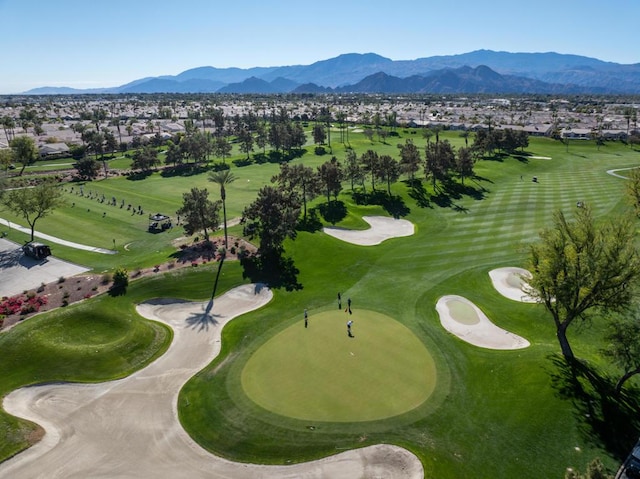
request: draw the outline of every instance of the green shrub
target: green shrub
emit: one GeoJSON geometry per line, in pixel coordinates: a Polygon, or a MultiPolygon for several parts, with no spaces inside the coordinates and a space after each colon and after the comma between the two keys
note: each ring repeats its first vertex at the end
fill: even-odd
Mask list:
{"type": "Polygon", "coordinates": [[[123,289],[127,287],[129,282],[129,276],[128,272],[125,268],[121,267],[117,267],[114,273],[113,278],[113,289],[123,289]]]}

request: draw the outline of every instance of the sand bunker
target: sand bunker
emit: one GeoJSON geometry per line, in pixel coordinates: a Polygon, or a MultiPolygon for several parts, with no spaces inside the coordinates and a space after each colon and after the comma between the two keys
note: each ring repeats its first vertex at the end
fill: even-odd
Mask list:
{"type": "Polygon", "coordinates": [[[217,297],[211,309],[206,302],[200,303],[160,299],[139,305],[138,312],[143,316],[168,324],[174,331],[174,339],[167,352],[147,367],[121,380],[95,384],[48,384],[18,389],[5,397],[3,404],[8,413],[39,423],[46,431],[44,438],[37,444],[0,465],[0,478],[107,477],[174,478],[263,479],[383,477],[406,479],[424,478],[424,471],[418,458],[407,450],[391,445],[380,445],[349,451],[317,461],[289,466],[268,466],[234,463],[210,454],[193,441],[182,428],[177,417],[177,398],[182,385],[220,352],[221,329],[232,318],[265,305],[272,297],[271,290],[260,285],[244,285],[217,297]]]}
{"type": "Polygon", "coordinates": [[[362,246],[370,246],[377,245],[388,239],[392,238],[410,236],[414,234],[414,226],[410,221],[379,216],[364,216],[363,218],[371,227],[366,230],[352,230],[335,227],[324,227],[323,231],[328,234],[343,241],[362,246]]]}
{"type": "Polygon", "coordinates": [[[464,297],[455,295],[448,295],[440,298],[435,306],[439,315],[442,326],[450,333],[471,344],[483,348],[501,350],[512,350],[526,348],[531,344],[525,339],[519,336],[494,325],[478,307],[464,297]]]}
{"type": "Polygon", "coordinates": [[[492,270],[489,273],[494,288],[501,294],[507,298],[516,301],[528,303],[536,303],[537,299],[531,296],[527,293],[531,288],[523,278],[531,278],[531,273],[525,269],[514,267],[506,267],[492,270]]]}

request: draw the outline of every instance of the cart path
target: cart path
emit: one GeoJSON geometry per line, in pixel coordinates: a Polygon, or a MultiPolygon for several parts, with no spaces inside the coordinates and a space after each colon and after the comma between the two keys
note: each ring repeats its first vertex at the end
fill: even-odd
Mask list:
{"type": "Polygon", "coordinates": [[[147,367],[124,379],[98,384],[51,384],[22,388],[7,395],[4,400],[4,408],[10,413],[36,422],[44,427],[46,434],[39,443],[0,465],[0,478],[85,478],[90,477],[219,478],[248,479],[265,478],[341,479],[365,477],[408,479],[423,478],[424,471],[417,457],[405,449],[390,445],[380,445],[348,451],[316,461],[288,466],[271,466],[236,463],[215,456],[198,446],[182,428],[177,417],[177,398],[182,385],[220,352],[221,330],[228,321],[240,315],[263,306],[271,300],[273,292],[261,285],[244,285],[228,292],[216,299],[210,312],[206,311],[207,303],[164,300],[151,301],[138,306],[138,312],[144,316],[167,324],[174,329],[174,339],[167,352],[147,367]]]}
{"type": "MultiPolygon", "coordinates": [[[[108,249],[85,245],[61,239],[38,231],[34,231],[34,236],[53,243],[59,244],[73,248],[105,254],[117,254],[117,251],[108,249]]],[[[0,218],[0,224],[4,225],[30,235],[30,229],[9,221],[3,218],[0,218]]]]}

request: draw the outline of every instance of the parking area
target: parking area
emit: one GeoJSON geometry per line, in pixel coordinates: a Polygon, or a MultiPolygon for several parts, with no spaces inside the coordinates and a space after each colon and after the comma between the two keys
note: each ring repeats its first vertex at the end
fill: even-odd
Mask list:
{"type": "Polygon", "coordinates": [[[67,278],[88,271],[88,269],[78,265],[66,262],[51,256],[43,260],[37,260],[24,255],[19,244],[0,238],[0,297],[11,296],[22,293],[23,291],[36,288],[43,283],[47,284],[58,280],[61,276],[67,278]]]}

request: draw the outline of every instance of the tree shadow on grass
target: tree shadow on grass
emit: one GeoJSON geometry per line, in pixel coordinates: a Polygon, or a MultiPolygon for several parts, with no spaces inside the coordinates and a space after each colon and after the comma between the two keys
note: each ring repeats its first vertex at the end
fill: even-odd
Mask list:
{"type": "Polygon", "coordinates": [[[151,176],[152,172],[151,170],[147,170],[145,171],[138,171],[132,172],[126,175],[126,179],[132,181],[140,181],[145,179],[151,176]]]}
{"type": "Polygon", "coordinates": [[[357,191],[352,193],[351,195],[356,204],[365,205],[379,205],[383,207],[385,211],[395,218],[398,218],[406,216],[410,213],[410,209],[406,205],[401,197],[396,195],[389,195],[386,191],[375,190],[375,191],[368,193],[357,191]]]}
{"type": "Polygon", "coordinates": [[[293,259],[279,255],[272,255],[265,257],[257,256],[246,256],[241,259],[241,264],[243,268],[243,277],[248,279],[253,283],[263,283],[274,289],[283,288],[288,291],[301,290],[303,286],[298,280],[299,271],[295,265],[293,259]]]}
{"type": "Polygon", "coordinates": [[[183,164],[172,167],[163,169],[160,174],[163,178],[176,177],[187,177],[197,175],[207,171],[211,169],[205,165],[197,164],[183,164]]]}
{"type": "Polygon", "coordinates": [[[518,161],[527,165],[530,161],[528,157],[532,155],[528,152],[518,152],[512,154],[512,157],[518,161]]]}
{"type": "Polygon", "coordinates": [[[271,151],[267,153],[258,153],[254,154],[252,162],[259,163],[257,164],[269,163],[278,164],[291,161],[291,160],[302,157],[307,151],[303,149],[295,149],[287,152],[275,151],[271,151]]]}
{"type": "Polygon", "coordinates": [[[454,199],[460,199],[464,196],[470,197],[476,200],[484,200],[486,189],[472,179],[470,180],[479,186],[475,187],[468,183],[466,184],[459,183],[456,181],[448,181],[444,183],[443,188],[445,193],[454,199]]]}
{"type": "Polygon", "coordinates": [[[505,162],[503,160],[509,156],[507,153],[501,152],[495,151],[497,152],[492,152],[482,157],[482,160],[487,161],[505,162]]]}
{"type": "Polygon", "coordinates": [[[453,203],[450,197],[446,193],[442,191],[438,193],[434,193],[430,195],[430,200],[437,206],[441,208],[451,207],[453,203]]]}
{"type": "Polygon", "coordinates": [[[492,184],[493,184],[493,181],[487,178],[478,175],[474,175],[471,179],[472,182],[476,185],[478,190],[481,191],[482,195],[482,199],[484,198],[485,194],[490,192],[490,190],[484,186],[481,182],[486,182],[492,184]]]}
{"type": "Polygon", "coordinates": [[[550,359],[554,369],[551,374],[553,387],[561,398],[570,400],[575,408],[575,416],[579,424],[580,431],[585,440],[597,447],[602,447],[622,462],[637,440],[640,429],[640,389],[633,387],[626,388],[618,395],[615,391],[615,380],[601,374],[592,366],[578,360],[570,361],[559,355],[554,355],[550,359]]]}
{"type": "Polygon", "coordinates": [[[112,297],[122,296],[126,295],[127,290],[127,286],[121,285],[114,285],[110,287],[108,291],[108,295],[112,297]]]}
{"type": "Polygon", "coordinates": [[[248,166],[252,164],[253,164],[253,159],[242,158],[240,159],[236,159],[232,160],[232,163],[237,167],[241,167],[248,166]]]}
{"type": "Polygon", "coordinates": [[[418,207],[425,208],[433,208],[430,201],[430,196],[424,186],[423,181],[415,179],[413,180],[407,180],[406,183],[410,188],[408,195],[417,202],[418,207]]]}
{"type": "Polygon", "coordinates": [[[297,231],[305,231],[313,233],[322,229],[322,223],[318,215],[318,208],[313,208],[308,211],[306,218],[301,219],[298,223],[296,227],[297,231]]]}
{"type": "MultiPolygon", "coordinates": [[[[347,209],[345,205],[342,201],[334,201],[336,200],[319,205],[317,210],[325,221],[335,225],[337,223],[341,221],[346,217],[347,213],[347,209]]],[[[315,212],[315,208],[313,211],[315,212]]]]}

